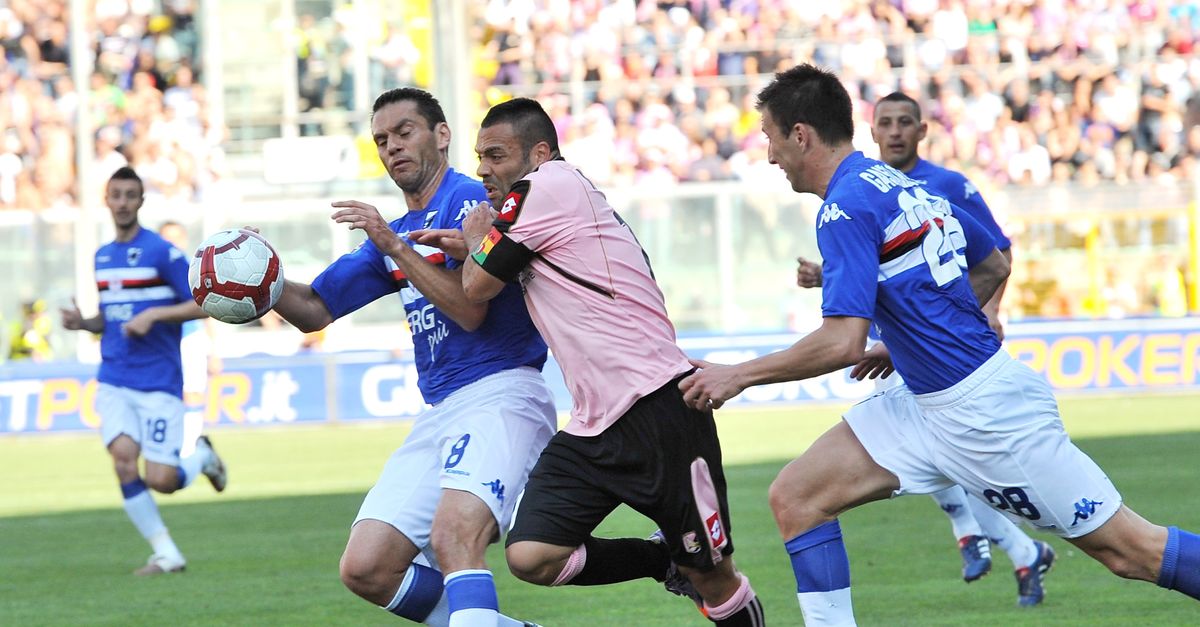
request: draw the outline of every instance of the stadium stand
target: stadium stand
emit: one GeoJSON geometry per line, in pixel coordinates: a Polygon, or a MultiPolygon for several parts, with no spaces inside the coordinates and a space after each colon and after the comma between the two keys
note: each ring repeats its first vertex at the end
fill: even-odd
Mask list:
{"type": "Polygon", "coordinates": [[[751,150],[759,133],[751,96],[772,72],[808,60],[837,70],[855,91],[859,144],[871,151],[868,127],[874,99],[900,88],[921,101],[929,122],[928,158],[964,172],[980,183],[1031,185],[1068,181],[1082,183],[1184,180],[1200,151],[1200,62],[1191,55],[1200,29],[1200,3],[1190,0],[1115,2],[1067,2],[928,0],[866,0],[802,5],[780,0],[719,0],[536,2],[529,0],[495,0],[480,4],[475,18],[486,46],[477,68],[493,86],[492,100],[511,94],[538,96],[553,106],[565,142],[617,143],[611,157],[586,151],[598,183],[620,185],[644,177],[683,181],[726,178],[735,154],[751,150]],[[564,107],[572,80],[582,80],[588,106],[577,116],[564,107]]]}
{"type": "MultiPolygon", "coordinates": [[[[90,78],[90,113],[95,132],[96,181],[86,183],[96,187],[118,167],[131,163],[147,182],[147,197],[188,201],[200,199],[211,182],[223,175],[221,147],[226,131],[209,123],[206,92],[202,84],[194,0],[179,0],[157,3],[128,0],[99,0],[88,24],[93,34],[94,72],[90,78]]],[[[76,205],[74,182],[74,133],[79,97],[69,71],[67,0],[12,0],[0,9],[0,45],[5,50],[0,66],[0,127],[4,133],[0,151],[0,207],[38,209],[76,205]]]]}

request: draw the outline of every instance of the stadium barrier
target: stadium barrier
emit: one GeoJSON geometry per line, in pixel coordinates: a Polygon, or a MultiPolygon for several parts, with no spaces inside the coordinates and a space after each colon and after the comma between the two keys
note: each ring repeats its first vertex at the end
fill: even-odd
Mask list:
{"type": "MultiPolygon", "coordinates": [[[[384,351],[341,353],[315,353],[284,357],[250,357],[225,360],[223,372],[211,376],[204,404],[194,408],[208,425],[241,426],[412,418],[423,410],[413,362],[384,351]]],[[[1069,393],[1133,393],[1200,390],[1200,317],[1015,323],[1009,326],[1005,347],[1013,355],[1047,377],[1055,389],[1069,393]]],[[[100,421],[95,409],[95,365],[74,363],[12,363],[0,366],[0,435],[96,429],[100,421]]],[[[743,407],[795,403],[832,402],[848,403],[870,394],[874,383],[854,381],[843,371],[806,381],[767,385],[749,389],[730,403],[743,407]]],[[[715,362],[738,362],[784,348],[799,338],[795,334],[685,337],[679,341],[691,356],[715,362]]],[[[553,358],[545,369],[560,410],[568,411],[571,401],[553,358]]]]}

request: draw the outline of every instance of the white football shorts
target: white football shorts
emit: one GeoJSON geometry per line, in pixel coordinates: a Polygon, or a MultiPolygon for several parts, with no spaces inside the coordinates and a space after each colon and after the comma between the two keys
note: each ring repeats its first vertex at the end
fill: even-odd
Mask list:
{"type": "Polygon", "coordinates": [[[374,519],[393,525],[419,548],[428,548],[433,517],[443,489],[460,490],[474,494],[490,508],[501,532],[508,529],[517,499],[536,460],[557,428],[557,417],[552,395],[538,370],[524,367],[495,373],[458,390],[418,417],[408,438],[389,458],[378,481],[365,497],[355,521],[374,519]]]}
{"type": "Polygon", "coordinates": [[[1056,402],[1048,383],[1039,375],[1001,350],[960,383],[940,392],[916,395],[904,384],[879,392],[851,408],[843,417],[876,463],[898,476],[901,485],[895,494],[929,494],[956,484],[1016,521],[1024,521],[1039,529],[1068,538],[1083,536],[1099,527],[1116,512],[1122,501],[1119,492],[1097,464],[1071,442],[1063,427],[1056,402]]]}
{"type": "Polygon", "coordinates": [[[166,465],[178,466],[180,462],[180,453],[184,439],[184,406],[182,399],[167,392],[157,391],[148,392],[100,383],[96,392],[95,406],[101,421],[100,432],[105,448],[121,434],[127,435],[140,445],[142,457],[148,461],[166,465]]]}

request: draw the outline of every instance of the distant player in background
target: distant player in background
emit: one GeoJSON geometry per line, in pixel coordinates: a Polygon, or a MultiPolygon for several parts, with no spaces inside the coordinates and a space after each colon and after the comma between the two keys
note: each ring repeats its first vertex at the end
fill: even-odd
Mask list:
{"type": "Polygon", "coordinates": [[[456,230],[469,209],[486,198],[482,184],[450,168],[447,157],[451,133],[439,101],[422,89],[400,88],[383,93],[374,103],[371,127],[379,158],[405,197],[408,213],[388,224],[374,207],[357,201],[335,202],[334,222],[365,231],[369,239],[356,250],[339,258],[309,285],[288,281],[275,311],[303,332],[313,332],[381,297],[397,293],[405,308],[412,336],[419,389],[432,408],[418,417],[408,438],[387,462],[379,480],[365,498],[352,529],[340,566],[342,581],[353,592],[403,618],[436,626],[504,626],[524,624],[500,614],[493,577],[485,562],[485,549],[505,531],[530,469],[557,426],[552,396],[540,373],[548,351],[529,318],[518,286],[512,284],[491,304],[468,303],[463,291],[460,262],[466,255],[460,236],[450,255],[431,246],[414,244],[407,236],[410,231],[428,228],[456,230]]]}
{"type": "Polygon", "coordinates": [[[144,198],[144,184],[133,169],[122,166],[108,180],[104,199],[112,215],[116,233],[115,240],[99,248],[95,256],[95,270],[101,313],[85,319],[77,307],[61,310],[64,328],[102,334],[96,409],[102,420],[100,431],[105,445],[113,459],[128,516],[154,549],[148,563],[134,572],[140,576],[183,571],[187,562],[170,536],[148,488],[167,494],[186,487],[202,473],[219,493],[226,485],[225,467],[206,436],[199,436],[193,455],[180,457],[184,442],[183,376],[180,351],[181,323],[206,316],[192,299],[187,277],[189,261],[186,255],[161,237],[141,227],[137,217],[144,198]],[[138,456],[145,457],[144,475],[139,474],[138,456]]]}
{"type": "MultiPolygon", "coordinates": [[[[837,516],[859,505],[904,494],[928,494],[957,484],[1010,516],[1062,537],[1121,577],[1149,581],[1200,599],[1200,535],[1152,524],[1129,509],[1107,475],[1065,434],[1052,390],[1045,379],[1007,355],[981,311],[1009,270],[998,250],[968,275],[957,247],[947,245],[966,235],[961,223],[973,219],[952,214],[949,203],[904,174],[853,149],[852,103],[835,75],[805,63],[780,74],[758,96],[771,161],[783,169],[794,191],[817,194],[824,201],[816,223],[817,240],[823,260],[823,325],[788,349],[728,367],[695,360],[700,370],[680,384],[692,407],[719,406],[751,385],[808,379],[876,358],[884,345],[865,351],[869,325],[876,325],[903,382],[849,408],[843,419],[782,470],[770,488],[769,500],[792,563],[801,609],[809,625],[853,625],[849,564],[837,516]]],[[[966,237],[968,254],[977,245],[966,237]]]]}
{"type": "MultiPolygon", "coordinates": [[[[180,454],[186,456],[190,454],[203,429],[205,403],[209,377],[220,371],[221,365],[213,347],[213,319],[207,317],[202,319],[189,320],[183,323],[180,347],[183,367],[183,398],[185,406],[184,423],[184,446],[180,454]]],[[[187,254],[192,251],[186,229],[180,222],[166,221],[159,226],[158,232],[160,236],[187,254]]]]}
{"type": "Polygon", "coordinates": [[[481,204],[465,219],[462,230],[473,258],[464,265],[463,284],[471,301],[486,302],[516,288],[523,291],[533,320],[554,351],[574,401],[571,422],[550,441],[532,473],[505,548],[510,570],[523,580],[542,585],[598,585],[648,577],[666,583],[669,591],[690,596],[716,625],[762,626],[762,607],[747,578],[735,569],[721,453],[712,411],[687,408],[676,383],[692,369],[678,345],[647,258],[630,229],[583,174],[560,157],[556,129],[538,102],[521,97],[492,107],[483,120],[475,149],[480,159],[478,171],[493,207],[481,204]],[[650,540],[594,538],[594,529],[622,502],[651,519],[661,528],[650,540]]]}
{"type": "MultiPolygon", "coordinates": [[[[992,564],[989,540],[1001,546],[1013,561],[1018,588],[1018,604],[1022,606],[1037,605],[1044,599],[1044,590],[1038,570],[1047,571],[1053,563],[1053,552],[1033,540],[1004,516],[978,499],[970,498],[958,485],[930,494],[950,519],[963,562],[962,575],[966,582],[975,581],[989,572],[992,564]]],[[[899,91],[879,99],[875,106],[872,130],[873,139],[879,146],[882,160],[951,202],[957,212],[964,211],[989,232],[1001,254],[1011,263],[1011,242],[1000,229],[978,190],[960,173],[934,165],[918,156],[918,146],[927,134],[927,123],[922,120],[919,103],[899,91]]],[[[821,286],[821,266],[799,257],[796,283],[805,288],[821,286]]],[[[1004,288],[1003,282],[993,296],[982,308],[992,329],[1003,339],[1003,329],[999,319],[999,305],[1004,288]]],[[[897,376],[876,380],[880,386],[897,385],[897,376]]]]}

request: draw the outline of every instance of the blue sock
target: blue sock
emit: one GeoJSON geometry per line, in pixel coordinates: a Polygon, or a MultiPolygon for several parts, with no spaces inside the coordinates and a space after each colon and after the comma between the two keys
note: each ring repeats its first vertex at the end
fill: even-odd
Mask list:
{"type": "Polygon", "coordinates": [[[384,608],[396,615],[418,623],[423,622],[438,604],[443,592],[442,576],[439,572],[427,566],[414,563],[410,565],[394,599],[384,608]]]}
{"type": "Polygon", "coordinates": [[[797,598],[806,624],[825,625],[847,625],[854,624],[850,585],[849,562],[838,521],[832,520],[786,541],[785,546],[790,556],[797,585],[797,598]]]}
{"type": "Polygon", "coordinates": [[[1168,537],[1164,551],[1163,560],[1157,584],[1161,587],[1178,591],[1200,601],[1200,536],[1172,526],[1168,528],[1168,537]]]}
{"type": "Polygon", "coordinates": [[[826,592],[850,587],[849,563],[838,521],[834,520],[823,524],[786,541],[785,546],[791,558],[792,565],[797,584],[797,593],[826,592]]]}
{"type": "Polygon", "coordinates": [[[444,582],[450,613],[450,625],[495,623],[498,612],[498,599],[493,577],[490,571],[482,569],[456,571],[447,575],[444,582]]]}

